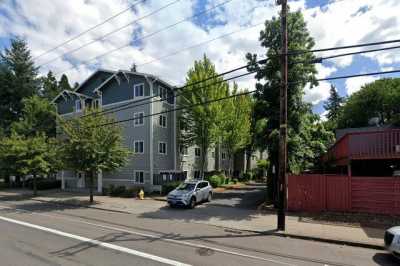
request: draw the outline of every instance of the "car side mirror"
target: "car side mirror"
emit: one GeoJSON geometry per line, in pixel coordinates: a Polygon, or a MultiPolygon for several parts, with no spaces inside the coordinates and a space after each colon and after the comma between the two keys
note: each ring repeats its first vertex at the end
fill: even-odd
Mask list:
{"type": "Polygon", "coordinates": [[[196,188],[195,191],[199,191],[200,189],[201,188],[196,188]]]}

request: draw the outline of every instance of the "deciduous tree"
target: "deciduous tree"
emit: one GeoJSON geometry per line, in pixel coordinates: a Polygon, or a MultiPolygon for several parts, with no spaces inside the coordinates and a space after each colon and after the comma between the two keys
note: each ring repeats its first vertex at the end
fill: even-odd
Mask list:
{"type": "Polygon", "coordinates": [[[100,110],[94,109],[85,109],[84,118],[76,117],[69,120],[65,121],[60,118],[60,125],[65,136],[64,150],[65,160],[68,167],[88,174],[90,179],[90,202],[93,202],[93,185],[94,179],[100,171],[112,171],[125,165],[131,153],[123,144],[123,139],[121,129],[118,125],[105,126],[105,124],[114,122],[115,120],[104,115],[95,115],[100,110]]]}

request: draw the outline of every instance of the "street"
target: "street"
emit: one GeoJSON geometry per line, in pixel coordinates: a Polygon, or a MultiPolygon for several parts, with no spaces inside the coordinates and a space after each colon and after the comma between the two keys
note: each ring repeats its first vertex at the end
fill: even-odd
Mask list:
{"type": "MultiPolygon", "coordinates": [[[[2,233],[0,240],[0,255],[2,259],[1,265],[397,265],[395,260],[384,251],[336,245],[270,235],[267,231],[264,234],[235,230],[203,224],[174,221],[172,224],[169,219],[140,215],[128,214],[40,202],[28,199],[3,201],[0,205],[0,229],[2,233]]],[[[191,212],[192,210],[177,209],[171,212],[191,212]]],[[[227,213],[231,207],[224,207],[227,213]]]]}

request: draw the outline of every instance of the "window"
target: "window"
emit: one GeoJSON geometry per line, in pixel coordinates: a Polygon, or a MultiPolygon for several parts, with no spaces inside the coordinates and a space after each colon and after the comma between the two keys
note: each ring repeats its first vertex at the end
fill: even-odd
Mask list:
{"type": "Polygon", "coordinates": [[[83,110],[82,109],[82,104],[81,100],[76,100],[75,103],[75,108],[76,112],[83,110]]]}
{"type": "Polygon", "coordinates": [[[159,126],[166,128],[167,126],[167,117],[164,115],[160,115],[159,118],[159,126]]]}
{"type": "Polygon", "coordinates": [[[180,147],[180,153],[183,155],[188,155],[188,148],[189,147],[182,145],[180,147]]]}
{"type": "Polygon", "coordinates": [[[159,86],[159,94],[160,98],[165,100],[166,98],[167,100],[168,94],[168,90],[164,87],[159,86]]]}
{"type": "Polygon", "coordinates": [[[221,154],[222,159],[226,159],[226,153],[224,152],[222,152],[222,156],[221,154]]]}
{"type": "Polygon", "coordinates": [[[195,172],[194,170],[194,179],[200,179],[200,171],[196,170],[195,172]]]}
{"type": "Polygon", "coordinates": [[[138,84],[134,85],[134,97],[143,97],[144,95],[144,84],[142,83],[143,84],[138,84]]]}
{"type": "Polygon", "coordinates": [[[135,141],[134,144],[134,152],[137,153],[143,153],[144,151],[144,141],[135,141]]]}
{"type": "Polygon", "coordinates": [[[162,154],[166,154],[167,152],[167,144],[164,142],[159,142],[159,153],[162,154]]]}
{"type": "Polygon", "coordinates": [[[95,99],[93,102],[93,108],[99,108],[101,104],[100,101],[100,99],[95,99]]]}
{"type": "Polygon", "coordinates": [[[139,113],[134,113],[134,124],[135,126],[139,126],[144,124],[144,113],[142,112],[137,112],[139,113]]]}
{"type": "Polygon", "coordinates": [[[196,157],[200,157],[201,153],[201,152],[200,148],[196,147],[195,150],[195,155],[196,157]]]}
{"type": "Polygon", "coordinates": [[[144,182],[144,172],[142,171],[138,171],[134,172],[135,174],[135,183],[139,183],[143,184],[144,182]]]}
{"type": "Polygon", "coordinates": [[[215,152],[212,152],[212,158],[215,158],[215,152]]]}

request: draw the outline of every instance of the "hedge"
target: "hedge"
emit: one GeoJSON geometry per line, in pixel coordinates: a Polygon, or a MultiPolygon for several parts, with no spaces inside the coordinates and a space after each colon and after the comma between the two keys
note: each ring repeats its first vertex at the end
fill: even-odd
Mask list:
{"type": "MultiPolygon", "coordinates": [[[[37,190],[43,190],[52,189],[61,188],[61,180],[51,179],[37,178],[36,183],[37,190]]],[[[30,179],[26,182],[26,186],[31,189],[33,189],[33,179],[34,178],[30,179]]]]}
{"type": "Polygon", "coordinates": [[[162,192],[164,195],[167,194],[179,186],[182,182],[180,181],[172,181],[174,182],[170,182],[162,185],[162,192]]]}
{"type": "MultiPolygon", "coordinates": [[[[225,176],[221,175],[215,175],[211,176],[205,179],[208,180],[210,182],[211,186],[215,188],[220,186],[224,184],[225,182],[225,176]]],[[[228,181],[229,183],[229,180],[228,181]]]]}
{"type": "Polygon", "coordinates": [[[140,189],[141,188],[134,188],[136,187],[128,188],[124,187],[126,186],[120,186],[116,187],[113,185],[111,185],[107,188],[103,188],[103,195],[107,195],[113,197],[114,197],[135,198],[137,195],[140,189]]]}

